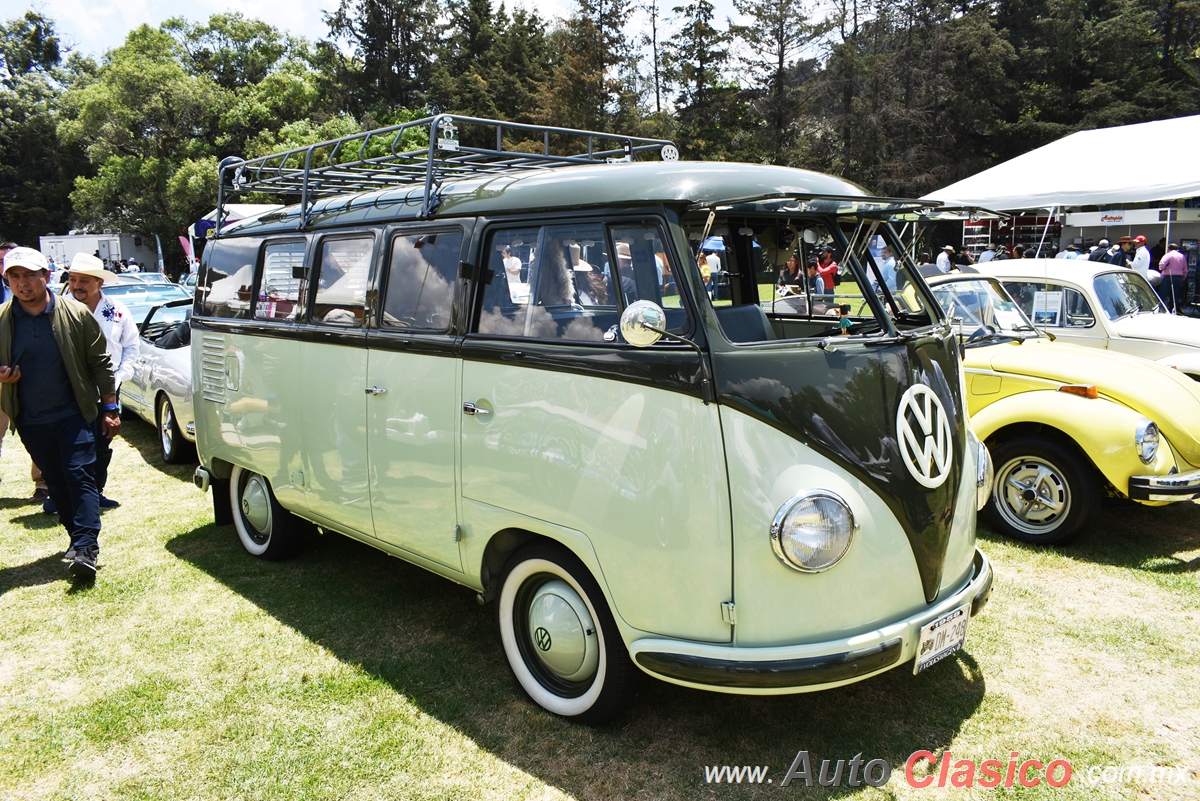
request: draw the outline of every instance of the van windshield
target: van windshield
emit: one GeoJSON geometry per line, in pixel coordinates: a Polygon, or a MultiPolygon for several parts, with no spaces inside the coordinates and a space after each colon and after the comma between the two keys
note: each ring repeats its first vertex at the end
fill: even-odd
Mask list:
{"type": "Polygon", "coordinates": [[[747,341],[737,324],[726,326],[724,321],[743,319],[745,315],[721,310],[756,305],[764,312],[771,327],[768,339],[791,339],[837,335],[892,335],[938,322],[943,318],[928,288],[887,223],[870,218],[819,216],[745,217],[738,216],[714,217],[711,224],[707,213],[695,213],[685,220],[692,258],[728,339],[736,343],[762,340],[758,335],[747,341]]]}

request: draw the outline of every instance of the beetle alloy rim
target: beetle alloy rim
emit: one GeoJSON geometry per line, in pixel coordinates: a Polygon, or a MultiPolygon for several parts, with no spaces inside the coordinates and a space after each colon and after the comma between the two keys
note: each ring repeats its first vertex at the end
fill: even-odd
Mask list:
{"type": "Polygon", "coordinates": [[[271,508],[269,491],[262,476],[255,474],[250,474],[241,490],[239,503],[242,516],[249,529],[247,533],[255,543],[262,544],[266,543],[270,537],[271,523],[271,508]]]}
{"type": "Polygon", "coordinates": [[[1029,535],[1044,535],[1054,532],[1066,521],[1071,509],[1072,493],[1064,471],[1053,463],[1041,457],[1026,456],[1010,459],[997,471],[996,490],[993,495],[999,515],[1012,527],[1029,535]]]}

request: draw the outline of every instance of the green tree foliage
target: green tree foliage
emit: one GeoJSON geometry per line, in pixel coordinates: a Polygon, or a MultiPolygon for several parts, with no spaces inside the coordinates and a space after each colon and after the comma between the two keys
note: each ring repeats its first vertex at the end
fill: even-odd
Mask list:
{"type": "Polygon", "coordinates": [[[630,46],[624,32],[624,25],[631,8],[630,0],[577,0],[578,8],[564,26],[551,34],[552,46],[559,56],[540,103],[539,120],[548,124],[595,130],[605,130],[617,115],[625,89],[617,69],[628,61],[630,46]]]}
{"type": "MultiPolygon", "coordinates": [[[[1200,113],[1200,0],[812,0],[736,0],[738,24],[719,23],[711,0],[578,0],[569,19],[549,24],[534,13],[490,0],[341,0],[328,19],[329,40],[307,43],[239,13],[218,13],[202,23],[180,18],[134,31],[98,65],[64,50],[51,19],[32,11],[0,24],[0,236],[33,243],[38,233],[110,225],[162,236],[165,243],[213,206],[217,161],[227,155],[257,156],[307,146],[439,111],[675,139],[685,157],[770,162],[830,171],[891,195],[919,195],[1077,130],[1200,113]]],[[[385,137],[368,141],[367,155],[385,152],[392,143],[385,137]]],[[[411,131],[401,149],[423,146],[427,131],[411,131]]],[[[514,132],[505,147],[541,149],[514,132]]]]}
{"type": "Polygon", "coordinates": [[[750,149],[756,121],[752,120],[746,97],[736,81],[726,77],[730,63],[730,46],[734,39],[730,31],[717,28],[714,5],[708,0],[697,0],[691,4],[673,7],[680,29],[664,48],[665,71],[669,81],[676,89],[675,112],[678,122],[678,137],[681,153],[688,159],[729,159],[750,149]]]}
{"type": "Polygon", "coordinates": [[[287,55],[295,50],[303,50],[304,44],[286,38],[275,28],[264,22],[248,19],[238,12],[214,14],[206,24],[192,23],[179,16],[163,22],[162,30],[175,38],[181,50],[184,67],[192,75],[206,77],[223,89],[233,91],[262,82],[287,55]]]}
{"type": "Polygon", "coordinates": [[[972,10],[960,16],[949,2],[900,0],[896,5],[883,0],[867,13],[851,4],[837,21],[843,40],[833,45],[827,64],[817,81],[823,113],[814,121],[822,129],[811,150],[814,166],[847,176],[881,193],[918,196],[993,164],[989,144],[1004,120],[1004,103],[1014,89],[1007,73],[1017,57],[1011,45],[1001,37],[985,10],[972,10]]]}
{"type": "Polygon", "coordinates": [[[348,110],[357,115],[369,110],[381,111],[393,107],[418,108],[427,104],[426,90],[440,33],[434,0],[341,0],[337,9],[326,17],[333,40],[347,42],[354,50],[354,59],[339,58],[337,64],[339,82],[347,87],[352,106],[348,110]]]}
{"type": "Polygon", "coordinates": [[[37,12],[28,11],[23,16],[10,20],[0,28],[0,79],[7,83],[18,77],[35,73],[48,74],[61,63],[60,43],[53,21],[37,12]]]}
{"type": "MultiPolygon", "coordinates": [[[[170,214],[166,184],[185,159],[209,156],[211,135],[217,124],[218,87],[208,78],[190,75],[181,62],[172,36],[144,25],[130,33],[125,44],[109,53],[94,80],[64,93],[63,105],[68,117],[58,129],[64,142],[82,144],[97,170],[95,177],[78,177],[72,199],[81,217],[94,223],[117,226],[128,230],[173,233],[186,223],[170,214]]],[[[197,208],[192,211],[201,215],[208,209],[197,208]]]]}
{"type": "Polygon", "coordinates": [[[430,74],[428,101],[431,111],[532,123],[537,116],[540,93],[553,70],[545,23],[537,15],[518,8],[509,18],[502,3],[497,9],[489,0],[462,0],[450,4],[447,31],[430,74]]]}
{"type": "Polygon", "coordinates": [[[832,28],[829,22],[816,21],[804,0],[734,0],[735,10],[748,20],[747,24],[731,26],[730,34],[744,44],[741,57],[751,89],[751,109],[757,124],[756,149],[766,161],[776,164],[794,163],[803,159],[805,148],[802,110],[807,99],[804,87],[815,76],[817,65],[814,57],[801,58],[832,28]]]}
{"type": "Polygon", "coordinates": [[[62,51],[53,21],[33,11],[0,25],[0,238],[37,247],[39,235],[69,229],[72,217],[69,197],[75,176],[87,173],[88,165],[79,146],[60,147],[56,133],[60,119],[60,98],[64,87],[87,77],[95,64],[76,56],[62,64],[62,51]]]}

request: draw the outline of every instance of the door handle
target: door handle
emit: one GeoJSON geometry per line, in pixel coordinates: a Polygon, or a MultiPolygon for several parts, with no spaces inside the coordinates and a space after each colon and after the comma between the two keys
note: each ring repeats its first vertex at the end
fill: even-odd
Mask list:
{"type": "Polygon", "coordinates": [[[369,395],[378,395],[386,393],[387,389],[376,387],[378,386],[373,386],[365,389],[365,393],[369,395]]]}
{"type": "Polygon", "coordinates": [[[486,416],[490,414],[490,410],[478,407],[474,403],[468,402],[463,403],[463,410],[465,414],[473,416],[486,416]]]}

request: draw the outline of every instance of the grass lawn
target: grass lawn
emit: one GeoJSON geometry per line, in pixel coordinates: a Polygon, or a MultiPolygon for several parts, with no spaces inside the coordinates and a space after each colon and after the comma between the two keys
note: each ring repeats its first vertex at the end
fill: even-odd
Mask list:
{"type": "Polygon", "coordinates": [[[0,491],[0,799],[578,799],[912,798],[1194,799],[1200,789],[1200,504],[1185,503],[1162,509],[1107,505],[1086,538],[1071,548],[1037,550],[983,532],[983,546],[994,561],[997,583],[987,610],[971,622],[966,651],[917,677],[906,666],[867,682],[820,694],[754,698],[702,693],[648,680],[631,711],[609,727],[593,731],[564,723],[526,702],[507,671],[488,611],[477,607],[472,593],[337,535],[311,536],[299,557],[279,565],[256,560],[244,553],[231,529],[212,526],[209,497],[190,486],[191,466],[161,467],[151,427],[129,420],[116,451],[108,494],[125,504],[105,514],[100,577],[93,588],[72,589],[59,556],[68,543],[56,520],[21,501],[31,493],[27,457],[14,435],[4,445],[0,491]],[[967,759],[1067,759],[1076,772],[1067,788],[911,789],[903,778],[905,759],[919,748],[967,759]],[[817,759],[883,759],[893,772],[886,787],[828,790],[778,785],[801,748],[817,759]],[[1185,766],[1188,782],[1119,781],[1089,785],[1089,766],[1185,766]],[[768,765],[771,784],[706,784],[705,765],[768,765]]]}

